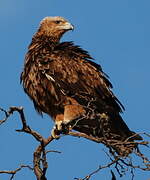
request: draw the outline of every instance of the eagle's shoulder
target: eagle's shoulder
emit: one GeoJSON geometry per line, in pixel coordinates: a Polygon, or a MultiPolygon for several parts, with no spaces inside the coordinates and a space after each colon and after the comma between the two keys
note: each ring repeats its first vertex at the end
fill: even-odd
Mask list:
{"type": "Polygon", "coordinates": [[[54,50],[55,53],[56,51],[60,53],[65,53],[63,54],[69,57],[76,58],[78,57],[79,59],[79,57],[85,59],[93,59],[88,52],[80,47],[81,46],[76,45],[71,41],[69,42],[62,42],[57,45],[54,50]]]}

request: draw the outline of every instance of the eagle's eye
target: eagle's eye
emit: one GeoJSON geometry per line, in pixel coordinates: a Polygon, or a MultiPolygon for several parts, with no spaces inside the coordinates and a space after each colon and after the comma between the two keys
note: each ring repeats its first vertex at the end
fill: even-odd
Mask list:
{"type": "Polygon", "coordinates": [[[56,24],[60,24],[61,22],[61,20],[56,20],[55,22],[56,24]]]}

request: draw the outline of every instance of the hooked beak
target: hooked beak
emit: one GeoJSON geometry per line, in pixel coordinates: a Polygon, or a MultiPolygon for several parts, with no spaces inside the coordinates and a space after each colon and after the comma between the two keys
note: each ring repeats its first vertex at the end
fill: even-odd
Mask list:
{"type": "Polygon", "coordinates": [[[63,29],[66,30],[74,30],[74,27],[71,23],[67,22],[63,25],[63,29]]]}

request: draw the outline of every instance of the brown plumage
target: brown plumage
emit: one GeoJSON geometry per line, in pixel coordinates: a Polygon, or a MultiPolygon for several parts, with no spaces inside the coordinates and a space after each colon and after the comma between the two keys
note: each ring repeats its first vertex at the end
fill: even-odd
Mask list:
{"type": "MultiPolygon", "coordinates": [[[[60,39],[65,32],[73,29],[73,26],[68,21],[61,17],[46,17],[41,22],[38,30],[33,37],[27,53],[25,59],[24,69],[21,75],[21,79],[23,82],[23,86],[25,91],[32,100],[36,109],[40,114],[45,113],[49,114],[55,122],[55,126],[52,132],[53,137],[57,137],[61,133],[67,133],[67,128],[71,128],[78,131],[94,137],[104,138],[107,140],[116,140],[123,141],[136,133],[129,130],[129,129],[122,119],[120,115],[124,107],[111,91],[112,85],[108,79],[107,75],[102,70],[101,66],[92,61],[92,57],[84,50],[70,42],[60,42],[60,39]]],[[[119,154],[124,154],[126,150],[123,148],[117,146],[111,145],[119,154]]],[[[137,134],[132,140],[141,139],[137,134]]]]}

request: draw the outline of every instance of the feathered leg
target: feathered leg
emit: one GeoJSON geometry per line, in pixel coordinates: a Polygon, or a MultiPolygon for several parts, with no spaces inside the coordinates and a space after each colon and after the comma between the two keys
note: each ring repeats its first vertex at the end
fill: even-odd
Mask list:
{"type": "Polygon", "coordinates": [[[51,133],[54,138],[58,139],[60,134],[68,134],[68,133],[72,128],[72,124],[71,126],[72,121],[81,117],[82,117],[85,111],[81,105],[77,104],[69,104],[64,107],[64,114],[58,114],[55,119],[55,124],[54,128],[53,128],[51,133]]]}

